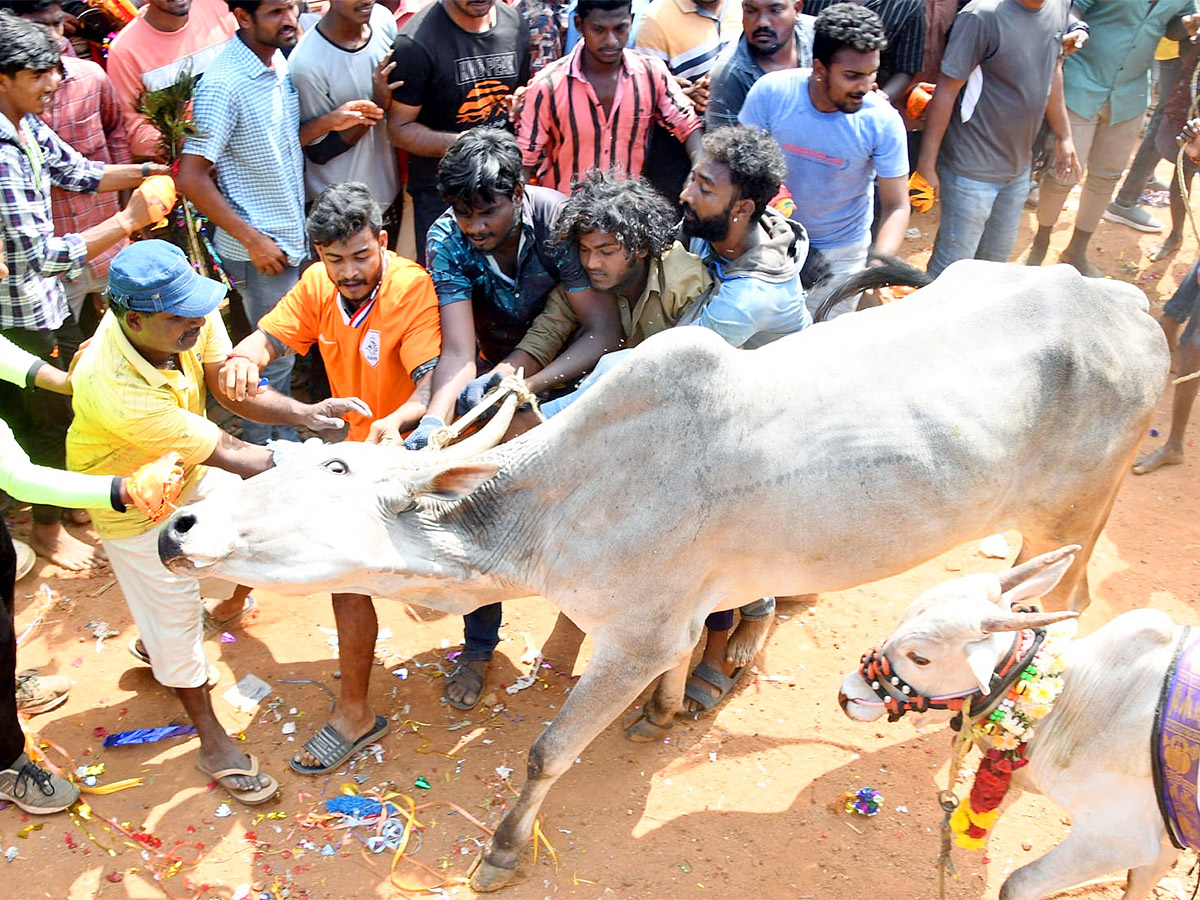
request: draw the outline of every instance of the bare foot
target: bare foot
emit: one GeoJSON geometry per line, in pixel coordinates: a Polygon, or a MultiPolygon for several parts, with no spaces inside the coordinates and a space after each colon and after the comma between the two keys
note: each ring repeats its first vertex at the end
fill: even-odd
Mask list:
{"type": "Polygon", "coordinates": [[[727,644],[725,662],[735,667],[747,665],[757,656],[765,643],[774,619],[773,613],[761,619],[750,619],[742,618],[730,636],[727,644]]]}
{"type": "Polygon", "coordinates": [[[1184,460],[1183,451],[1167,444],[1152,452],[1138,457],[1132,467],[1133,473],[1137,475],[1148,474],[1163,466],[1183,464],[1184,460]]]}
{"type": "MultiPolygon", "coordinates": [[[[340,705],[335,707],[328,720],[328,724],[332,725],[347,743],[354,744],[363,736],[373,731],[376,726],[376,718],[372,709],[367,706],[361,714],[352,716],[342,714],[340,705]]],[[[324,765],[305,749],[301,748],[292,758],[297,764],[307,767],[320,767],[324,765]]]]}
{"type": "Polygon", "coordinates": [[[1030,266],[1041,266],[1043,262],[1045,254],[1048,248],[1048,243],[1043,243],[1039,242],[1035,239],[1025,260],[1025,265],[1030,266]]]}
{"type": "Polygon", "coordinates": [[[1171,233],[1163,242],[1151,252],[1151,261],[1161,261],[1173,255],[1178,251],[1181,245],[1181,236],[1173,233],[1171,233]]]}
{"type": "Polygon", "coordinates": [[[1085,257],[1077,257],[1073,255],[1069,255],[1065,252],[1059,256],[1059,262],[1070,265],[1077,269],[1083,276],[1094,278],[1102,278],[1107,277],[1085,257]]]}
{"type": "Polygon", "coordinates": [[[73,571],[84,571],[98,568],[106,562],[107,558],[102,549],[80,541],[69,534],[59,521],[48,524],[35,523],[32,529],[29,544],[36,552],[61,568],[73,571]]]}
{"type": "Polygon", "coordinates": [[[464,660],[460,658],[447,680],[443,694],[449,704],[460,709],[471,709],[478,701],[482,692],[485,677],[491,660],[464,660]]]}

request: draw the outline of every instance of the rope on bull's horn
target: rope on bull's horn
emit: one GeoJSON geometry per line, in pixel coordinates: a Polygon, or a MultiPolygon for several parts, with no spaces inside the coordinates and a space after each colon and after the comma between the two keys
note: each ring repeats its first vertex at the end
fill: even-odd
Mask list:
{"type": "Polygon", "coordinates": [[[450,425],[437,429],[431,435],[427,447],[432,450],[441,450],[453,444],[461,438],[464,432],[485,414],[488,410],[511,396],[515,396],[518,401],[517,405],[529,404],[541,423],[546,420],[541,412],[536,397],[528,388],[523,377],[523,368],[519,368],[515,374],[505,376],[498,385],[486,394],[477,405],[450,425]]]}
{"type": "Polygon", "coordinates": [[[945,878],[947,870],[955,881],[959,880],[951,855],[953,841],[950,820],[952,814],[958,807],[960,801],[954,791],[961,769],[962,763],[974,742],[969,728],[965,727],[954,736],[948,774],[947,788],[938,793],[938,802],[944,813],[941,831],[941,842],[938,860],[939,886],[939,899],[945,900],[945,878]]]}

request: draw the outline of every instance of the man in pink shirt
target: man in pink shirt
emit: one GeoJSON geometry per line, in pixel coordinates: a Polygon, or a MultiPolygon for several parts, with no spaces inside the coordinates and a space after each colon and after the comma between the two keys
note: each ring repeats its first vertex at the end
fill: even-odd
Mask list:
{"type": "Polygon", "coordinates": [[[199,76],[219,54],[236,30],[236,23],[224,0],[149,0],[138,16],[119,33],[110,45],[107,68],[125,117],[131,152],[135,160],[161,159],[157,132],[135,109],[141,91],[159,90],[174,84],[185,71],[199,76]]]}

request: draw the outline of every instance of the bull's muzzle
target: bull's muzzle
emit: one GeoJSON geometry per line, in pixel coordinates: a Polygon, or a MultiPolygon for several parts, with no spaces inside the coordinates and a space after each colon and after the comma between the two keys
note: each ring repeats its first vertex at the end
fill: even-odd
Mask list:
{"type": "Polygon", "coordinates": [[[191,562],[184,553],[182,545],[184,537],[197,522],[194,514],[181,510],[172,515],[160,532],[158,540],[158,551],[160,560],[168,569],[179,574],[185,574],[191,571],[193,567],[191,562]]]}

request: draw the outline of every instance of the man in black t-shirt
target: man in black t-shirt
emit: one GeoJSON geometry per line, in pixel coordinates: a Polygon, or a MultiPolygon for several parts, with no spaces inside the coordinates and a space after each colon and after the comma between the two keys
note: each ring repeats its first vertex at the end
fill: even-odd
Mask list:
{"type": "Polygon", "coordinates": [[[409,153],[408,193],[412,196],[418,261],[424,265],[427,229],[447,207],[436,191],[437,164],[458,134],[479,125],[508,125],[508,97],[529,79],[529,33],[523,17],[510,6],[490,0],[439,0],[418,13],[404,26],[393,45],[393,56],[396,66],[389,76],[392,82],[404,82],[394,93],[394,102],[388,117],[389,135],[394,145],[409,153]]]}

